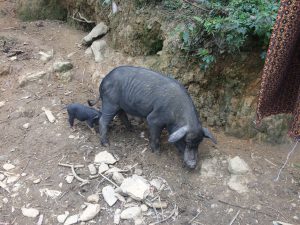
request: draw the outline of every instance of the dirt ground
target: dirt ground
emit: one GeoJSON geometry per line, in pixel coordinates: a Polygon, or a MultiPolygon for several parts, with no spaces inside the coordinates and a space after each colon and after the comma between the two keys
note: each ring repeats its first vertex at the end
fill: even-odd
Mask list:
{"type": "MultiPolygon", "coordinates": [[[[109,136],[111,144],[107,149],[99,144],[99,138],[90,131],[85,123],[78,123],[76,131],[72,131],[68,125],[66,112],[62,109],[66,104],[74,102],[86,103],[86,99],[94,99],[98,94],[98,89],[91,81],[91,76],[96,70],[103,75],[119,64],[142,64],[142,59],[135,59],[113,51],[110,58],[98,64],[84,54],[85,48],[78,45],[86,33],[76,30],[61,22],[49,21],[21,22],[15,16],[13,3],[6,1],[0,1],[0,69],[9,66],[9,73],[0,77],[0,101],[6,101],[0,109],[0,174],[21,175],[17,180],[7,184],[8,191],[0,187],[0,225],[9,224],[29,225],[38,223],[38,218],[23,217],[21,207],[30,207],[37,208],[43,216],[43,224],[58,224],[56,217],[68,210],[71,215],[79,212],[89,194],[99,193],[107,181],[99,178],[82,187],[76,179],[69,185],[65,180],[65,176],[70,174],[70,169],[58,165],[58,163],[82,164],[86,167],[75,170],[82,178],[89,175],[87,165],[93,162],[95,154],[103,150],[108,150],[120,159],[116,166],[120,168],[138,163],[136,167],[142,169],[144,178],[160,177],[166,180],[173,192],[160,196],[169,203],[169,207],[162,212],[158,210],[159,217],[162,213],[165,217],[171,213],[175,204],[178,208],[173,217],[161,224],[191,224],[190,220],[197,215],[192,224],[214,225],[230,223],[239,210],[238,216],[232,224],[250,225],[255,224],[265,225],[277,220],[300,225],[300,146],[297,147],[281,174],[279,181],[274,180],[287,155],[293,144],[273,145],[238,139],[224,135],[221,129],[211,128],[218,141],[217,146],[206,140],[199,147],[200,156],[198,166],[193,172],[182,167],[182,160],[173,146],[167,143],[166,134],[162,139],[162,152],[160,156],[151,152],[147,140],[147,128],[145,124],[134,124],[134,130],[130,133],[117,119],[111,124],[109,136]],[[38,81],[32,82],[20,88],[18,82],[19,77],[29,73],[46,71],[58,60],[70,60],[75,67],[71,70],[74,78],[68,83],[61,82],[53,73],[38,81]],[[249,180],[247,186],[248,192],[240,194],[230,189],[227,184],[230,178],[228,170],[228,158],[238,156],[245,160],[251,169],[250,174],[245,175],[249,180]],[[39,58],[38,51],[46,52],[53,49],[54,58],[45,64],[39,58]],[[53,199],[41,194],[41,190],[46,188],[61,191],[61,195],[57,198],[53,199]],[[49,108],[56,118],[56,123],[49,123],[41,107],[49,108]],[[1,165],[9,162],[17,167],[6,174],[1,165]],[[205,162],[211,165],[206,173],[200,166],[205,162]],[[19,51],[17,59],[12,61],[10,56],[19,51]],[[29,122],[29,128],[22,127],[29,122]],[[39,177],[40,183],[34,183],[39,177]],[[145,132],[145,139],[140,135],[145,132]]],[[[85,224],[113,224],[114,210],[124,207],[119,201],[113,207],[109,207],[100,193],[101,211],[98,216],[85,224]]],[[[144,225],[156,221],[156,213],[151,208],[144,217],[144,225]]],[[[133,222],[124,220],[119,224],[133,224],[133,222]]]]}

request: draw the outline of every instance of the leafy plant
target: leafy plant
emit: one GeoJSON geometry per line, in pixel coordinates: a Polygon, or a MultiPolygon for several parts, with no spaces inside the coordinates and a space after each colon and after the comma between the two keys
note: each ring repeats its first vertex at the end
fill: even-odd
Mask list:
{"type": "Polygon", "coordinates": [[[279,0],[231,0],[225,1],[215,0],[208,3],[207,1],[203,2],[209,10],[209,13],[198,15],[192,15],[187,19],[185,28],[181,33],[181,37],[183,44],[182,49],[187,52],[188,56],[200,60],[202,69],[207,69],[210,64],[214,63],[219,55],[225,54],[233,54],[238,53],[241,49],[249,44],[249,40],[252,40],[250,45],[258,46],[262,48],[266,47],[269,41],[273,25],[275,21],[279,4],[279,0]],[[255,44],[253,39],[258,40],[255,44]]]}

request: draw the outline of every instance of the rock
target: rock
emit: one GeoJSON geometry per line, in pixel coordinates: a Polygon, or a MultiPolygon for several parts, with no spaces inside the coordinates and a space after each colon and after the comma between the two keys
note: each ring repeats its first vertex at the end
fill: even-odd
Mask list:
{"type": "Polygon", "coordinates": [[[115,192],[115,197],[120,201],[124,203],[126,203],[126,199],[121,195],[120,194],[115,192]]]}
{"type": "Polygon", "coordinates": [[[34,218],[38,216],[39,215],[39,211],[37,209],[33,208],[21,208],[22,213],[24,216],[34,218]]]}
{"type": "Polygon", "coordinates": [[[26,129],[27,129],[31,126],[30,125],[29,123],[25,123],[24,125],[23,123],[23,128],[26,129]]]}
{"type": "Polygon", "coordinates": [[[250,170],[249,167],[245,161],[238,156],[235,157],[229,160],[228,171],[232,174],[238,175],[247,173],[250,170]]]}
{"type": "Polygon", "coordinates": [[[201,176],[208,177],[214,177],[216,175],[217,163],[217,159],[215,158],[211,158],[213,159],[206,159],[202,162],[201,169],[201,176]]]}
{"type": "Polygon", "coordinates": [[[141,176],[143,173],[144,172],[140,169],[136,168],[134,173],[139,176],[141,176]]]}
{"type": "Polygon", "coordinates": [[[60,223],[64,223],[67,218],[69,214],[68,210],[67,212],[66,210],[65,213],[57,216],[57,221],[60,223]]]}
{"type": "Polygon", "coordinates": [[[55,118],[50,110],[49,110],[44,107],[42,107],[42,109],[45,113],[50,123],[54,123],[56,119],[55,118]]]}
{"type": "Polygon", "coordinates": [[[96,40],[98,41],[94,41],[91,46],[91,49],[94,55],[95,62],[100,62],[105,58],[106,52],[108,48],[106,41],[102,40],[96,40]]]}
{"type": "Polygon", "coordinates": [[[59,80],[65,83],[67,83],[71,81],[73,76],[73,73],[70,71],[66,71],[68,72],[61,73],[57,73],[56,75],[59,80]]]}
{"type": "Polygon", "coordinates": [[[134,224],[137,225],[142,225],[144,222],[142,218],[137,218],[134,220],[134,224]]]}
{"type": "Polygon", "coordinates": [[[79,215],[77,214],[75,215],[73,215],[69,217],[65,220],[64,225],[70,225],[75,224],[79,222],[79,215]]]}
{"type": "Polygon", "coordinates": [[[228,183],[229,188],[241,194],[249,191],[247,186],[248,180],[247,178],[241,175],[231,175],[231,177],[228,183]]]}
{"type": "Polygon", "coordinates": [[[53,190],[46,188],[41,189],[39,190],[41,194],[42,197],[44,193],[46,196],[52,198],[50,199],[55,199],[60,196],[62,192],[57,190],[53,190]]]}
{"type": "Polygon", "coordinates": [[[99,201],[99,195],[97,194],[93,194],[87,197],[87,201],[90,203],[98,203],[99,201]]]}
{"type": "Polygon", "coordinates": [[[99,153],[95,156],[95,158],[94,162],[97,164],[103,163],[108,164],[113,164],[117,161],[116,160],[111,153],[110,153],[106,151],[103,151],[99,153]]]}
{"type": "Polygon", "coordinates": [[[137,175],[132,175],[134,176],[125,179],[120,187],[123,193],[127,194],[128,195],[134,199],[139,201],[143,200],[147,197],[150,192],[150,186],[148,182],[143,178],[137,175]]]}
{"type": "Polygon", "coordinates": [[[9,74],[10,74],[10,66],[9,65],[1,64],[0,67],[0,76],[5,76],[9,74]]]}
{"type": "Polygon", "coordinates": [[[150,207],[155,208],[159,208],[157,209],[164,208],[162,209],[167,208],[168,204],[167,202],[163,201],[159,201],[155,200],[157,201],[152,202],[150,207]]]}
{"type": "Polygon", "coordinates": [[[112,178],[118,185],[121,185],[125,178],[124,177],[122,174],[118,172],[114,172],[112,178]]]}
{"type": "Polygon", "coordinates": [[[140,207],[142,211],[143,212],[149,211],[148,210],[148,206],[144,204],[143,203],[140,207]]]}
{"type": "Polygon", "coordinates": [[[0,181],[2,181],[6,178],[5,175],[0,173],[0,181]]]}
{"type": "Polygon", "coordinates": [[[101,36],[106,34],[108,31],[108,27],[104,24],[106,23],[100,22],[102,23],[97,24],[91,31],[88,35],[84,37],[82,43],[83,41],[83,44],[87,45],[94,41],[97,38],[101,36]]]}
{"type": "Polygon", "coordinates": [[[37,184],[41,182],[41,179],[39,178],[32,181],[34,182],[32,183],[37,184]]]}
{"type": "Polygon", "coordinates": [[[3,198],[4,205],[5,204],[9,203],[8,202],[8,199],[7,198],[3,198]]]}
{"type": "Polygon", "coordinates": [[[101,174],[105,172],[109,169],[108,165],[104,163],[101,163],[98,168],[98,173],[101,174]]]}
{"type": "Polygon", "coordinates": [[[5,101],[0,101],[0,108],[4,106],[5,105],[5,101]]]}
{"type": "Polygon", "coordinates": [[[97,170],[94,164],[89,164],[88,167],[90,174],[93,175],[97,174],[97,170]]]}
{"type": "Polygon", "coordinates": [[[38,80],[43,78],[47,73],[44,71],[43,71],[36,73],[28,74],[24,76],[21,76],[19,79],[19,86],[21,87],[28,83],[29,82],[37,81],[38,80]]]}
{"type": "Polygon", "coordinates": [[[102,194],[104,198],[104,199],[107,203],[110,206],[114,205],[118,199],[115,196],[114,188],[112,186],[108,185],[109,186],[105,186],[102,190],[102,194]]]}
{"type": "Polygon", "coordinates": [[[68,184],[71,184],[74,179],[74,176],[72,175],[67,175],[65,179],[68,184]]]}
{"type": "Polygon", "coordinates": [[[53,57],[53,53],[54,52],[50,51],[46,53],[41,51],[38,53],[40,55],[40,59],[41,61],[46,62],[50,61],[53,57]]]}
{"type": "Polygon", "coordinates": [[[53,64],[53,68],[54,72],[65,72],[72,69],[73,68],[73,64],[71,62],[67,61],[58,61],[60,62],[56,62],[53,64]]]}
{"type": "Polygon", "coordinates": [[[131,219],[135,220],[137,218],[141,217],[142,213],[142,211],[140,207],[136,206],[134,207],[130,207],[122,211],[120,217],[122,219],[131,219]]]}
{"type": "Polygon", "coordinates": [[[3,169],[7,171],[14,169],[15,167],[13,164],[7,163],[3,165],[3,169]]]}
{"type": "Polygon", "coordinates": [[[160,179],[155,178],[151,180],[150,183],[150,184],[156,188],[158,190],[160,190],[163,184],[163,181],[160,179]]]}
{"type": "Polygon", "coordinates": [[[273,221],[273,225],[294,225],[292,224],[279,221],[273,221]]]}
{"type": "Polygon", "coordinates": [[[87,48],[85,51],[85,55],[90,56],[93,54],[91,47],[87,48]]]}
{"type": "Polygon", "coordinates": [[[19,180],[20,176],[21,175],[15,175],[11,176],[8,176],[6,182],[8,184],[13,183],[19,180]]]}
{"type": "Polygon", "coordinates": [[[92,219],[100,212],[100,205],[98,204],[88,204],[88,205],[84,211],[80,214],[80,216],[79,220],[84,222],[92,219]]]}
{"type": "Polygon", "coordinates": [[[120,219],[121,209],[116,209],[114,216],[114,219],[113,223],[115,224],[119,224],[120,223],[120,219]]]}
{"type": "Polygon", "coordinates": [[[98,86],[99,84],[105,76],[106,75],[101,73],[97,70],[93,73],[92,78],[92,83],[98,86]]]}

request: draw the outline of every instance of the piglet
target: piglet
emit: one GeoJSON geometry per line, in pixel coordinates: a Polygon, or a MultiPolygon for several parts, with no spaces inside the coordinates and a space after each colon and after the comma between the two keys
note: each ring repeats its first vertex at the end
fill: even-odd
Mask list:
{"type": "Polygon", "coordinates": [[[66,106],[69,118],[69,123],[72,128],[74,124],[74,120],[76,119],[80,121],[86,121],[90,129],[93,131],[92,129],[94,126],[99,124],[99,120],[102,114],[100,110],[99,111],[91,107],[86,106],[82,104],[77,103],[73,103],[66,106]]]}

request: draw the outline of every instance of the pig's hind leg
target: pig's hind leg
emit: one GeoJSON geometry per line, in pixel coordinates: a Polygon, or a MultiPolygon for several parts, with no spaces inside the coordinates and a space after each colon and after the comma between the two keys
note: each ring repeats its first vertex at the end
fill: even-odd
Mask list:
{"type": "Polygon", "coordinates": [[[129,120],[128,121],[127,113],[126,115],[125,111],[121,110],[118,112],[118,115],[120,119],[127,129],[127,130],[132,131],[133,129],[133,128],[129,120]]]}

